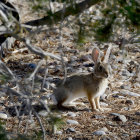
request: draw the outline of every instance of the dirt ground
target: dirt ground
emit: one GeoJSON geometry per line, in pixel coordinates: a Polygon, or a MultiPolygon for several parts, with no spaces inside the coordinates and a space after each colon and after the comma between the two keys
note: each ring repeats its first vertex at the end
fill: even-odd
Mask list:
{"type": "MultiPolygon", "coordinates": [[[[129,45],[126,49],[128,53],[126,58],[120,57],[121,53],[116,44],[113,49],[112,54],[113,55],[110,61],[113,71],[110,80],[109,88],[106,91],[105,97],[101,99],[101,107],[105,108],[104,112],[92,112],[87,98],[78,100],[86,105],[85,106],[81,105],[76,106],[77,111],[59,111],[59,114],[65,119],[66,123],[60,130],[61,134],[49,134],[50,129],[46,127],[47,134],[45,139],[52,140],[70,140],[71,138],[74,140],[116,140],[140,140],[140,96],[132,96],[124,93],[132,92],[140,95],[140,81],[137,75],[129,75],[124,76],[122,71],[126,70],[130,73],[136,73],[136,66],[140,64],[140,43],[135,46],[129,45]],[[92,133],[103,128],[107,129],[104,135],[97,136],[92,133]],[[117,113],[125,116],[127,121],[124,122],[120,120],[114,115],[111,113],[117,113]],[[79,124],[67,124],[68,119],[77,121],[79,124]],[[68,115],[69,112],[72,112],[76,115],[73,117],[68,115]],[[75,130],[73,132],[69,131],[69,128],[73,128],[75,130]],[[124,58],[127,61],[123,61],[124,58]]],[[[63,50],[65,51],[65,58],[70,66],[69,65],[70,73],[68,70],[68,75],[72,73],[70,68],[74,69],[74,72],[78,72],[82,69],[88,72],[88,68],[82,65],[89,64],[93,63],[82,56],[90,56],[92,45],[87,43],[82,49],[77,48],[77,46],[73,43],[72,36],[70,38],[71,30],[65,26],[62,31],[64,46],[63,50]],[[75,56],[73,64],[69,61],[74,57],[75,56]],[[64,50],[66,46],[66,51],[64,50]]],[[[24,51],[16,53],[12,53],[8,54],[4,60],[7,65],[18,75],[23,76],[32,71],[32,69],[30,70],[27,64],[37,64],[41,58],[31,53],[27,50],[24,51]]],[[[55,54],[59,54],[59,48],[55,50],[59,43],[60,43],[59,36],[59,31],[48,31],[34,35],[35,41],[35,45],[49,52],[55,51],[55,54]]],[[[21,1],[21,0],[15,1],[13,2],[19,11],[22,23],[34,19],[36,19],[38,15],[30,13],[30,9],[25,0],[21,1]]],[[[49,71],[49,77],[56,78],[64,78],[63,69],[59,68],[58,67],[57,71],[55,65],[60,66],[61,64],[55,60],[52,59],[48,59],[49,71]]],[[[17,118],[11,116],[7,121],[7,130],[11,133],[14,129],[18,128],[17,124],[18,124],[17,118]]],[[[20,43],[20,45],[15,44],[12,49],[13,51],[25,48],[24,44],[20,43]]],[[[38,126],[30,126],[28,132],[32,131],[33,127],[37,132],[41,128],[37,125],[38,126]]],[[[52,93],[52,90],[48,90],[45,92],[39,94],[46,95],[52,93]]],[[[20,131],[22,133],[24,130],[25,123],[23,120],[20,131]]],[[[43,77],[43,72],[38,73],[43,77]]],[[[43,118],[44,122],[46,120],[43,118]]],[[[40,17],[43,15],[39,15],[40,17]]]]}

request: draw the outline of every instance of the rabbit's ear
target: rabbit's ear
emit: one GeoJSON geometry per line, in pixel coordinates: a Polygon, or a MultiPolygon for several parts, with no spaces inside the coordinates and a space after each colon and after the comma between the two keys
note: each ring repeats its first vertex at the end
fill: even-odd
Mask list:
{"type": "Polygon", "coordinates": [[[110,54],[112,46],[110,45],[107,50],[106,52],[105,50],[105,54],[103,62],[106,63],[108,63],[108,61],[110,54]]]}
{"type": "Polygon", "coordinates": [[[100,61],[100,50],[98,48],[94,48],[92,52],[92,58],[95,64],[100,61]]]}

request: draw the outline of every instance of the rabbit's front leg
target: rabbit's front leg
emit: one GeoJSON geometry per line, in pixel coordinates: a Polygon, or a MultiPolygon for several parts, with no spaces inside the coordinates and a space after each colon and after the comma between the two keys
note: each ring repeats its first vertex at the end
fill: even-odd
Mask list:
{"type": "Polygon", "coordinates": [[[95,98],[95,100],[96,108],[101,111],[103,111],[105,110],[101,108],[100,105],[100,97],[101,96],[95,98]]]}
{"type": "Polygon", "coordinates": [[[90,104],[92,108],[92,111],[100,111],[96,108],[96,104],[94,99],[92,95],[90,94],[88,94],[88,99],[90,104]]]}

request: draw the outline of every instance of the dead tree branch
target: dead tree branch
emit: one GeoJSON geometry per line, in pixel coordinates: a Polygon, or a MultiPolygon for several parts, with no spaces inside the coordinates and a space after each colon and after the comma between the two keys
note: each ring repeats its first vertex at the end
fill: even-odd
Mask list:
{"type": "Polygon", "coordinates": [[[60,11],[59,11],[53,14],[51,15],[53,16],[46,16],[43,18],[35,20],[30,21],[25,23],[25,24],[34,26],[47,25],[51,25],[55,23],[55,24],[59,22],[59,20],[60,22],[62,18],[61,18],[63,14],[64,19],[65,18],[71,15],[75,15],[79,14],[93,5],[94,5],[100,2],[102,0],[85,0],[79,3],[77,3],[73,6],[74,5],[71,5],[67,7],[66,6],[65,13],[62,8],[60,11]],[[53,17],[53,21],[52,19],[53,17]]]}

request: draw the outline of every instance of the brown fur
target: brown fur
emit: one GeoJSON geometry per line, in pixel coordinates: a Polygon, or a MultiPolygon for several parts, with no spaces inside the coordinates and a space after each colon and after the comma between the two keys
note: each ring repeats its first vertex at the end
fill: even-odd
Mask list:
{"type": "MultiPolygon", "coordinates": [[[[54,94],[53,94],[57,102],[57,106],[62,106],[66,107],[71,105],[70,104],[74,103],[73,101],[79,98],[86,96],[88,99],[93,111],[102,110],[99,103],[100,97],[104,92],[107,87],[108,81],[107,82],[108,74],[108,64],[100,61],[100,54],[99,49],[95,48],[94,48],[92,52],[92,57],[95,65],[94,70],[93,72],[86,74],[78,74],[71,76],[67,78],[64,84],[59,84],[59,86],[54,90],[54,94]]],[[[110,53],[108,52],[107,52],[108,54],[110,53]]]]}

